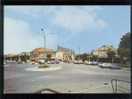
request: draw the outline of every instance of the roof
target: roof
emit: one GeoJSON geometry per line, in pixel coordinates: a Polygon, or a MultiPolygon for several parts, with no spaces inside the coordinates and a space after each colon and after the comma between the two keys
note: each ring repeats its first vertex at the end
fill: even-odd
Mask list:
{"type": "Polygon", "coordinates": [[[68,52],[73,53],[73,51],[71,49],[62,47],[60,47],[62,46],[58,46],[57,51],[67,52],[70,53],[68,52]]]}
{"type": "Polygon", "coordinates": [[[34,52],[53,52],[53,49],[43,48],[37,48],[32,51],[34,52]]]}

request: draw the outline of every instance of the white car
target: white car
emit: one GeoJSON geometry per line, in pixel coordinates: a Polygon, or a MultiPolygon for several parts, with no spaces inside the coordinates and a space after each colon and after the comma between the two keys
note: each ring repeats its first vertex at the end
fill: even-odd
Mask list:
{"type": "Polygon", "coordinates": [[[99,65],[98,63],[99,67],[104,68],[108,68],[112,65],[109,63],[99,63],[99,65]]]}
{"type": "Polygon", "coordinates": [[[98,64],[99,66],[99,67],[103,68],[116,69],[121,69],[120,64],[114,63],[102,63],[98,64]]]}
{"type": "Polygon", "coordinates": [[[93,61],[89,63],[92,65],[97,65],[99,63],[95,61],[93,61]]]}
{"type": "Polygon", "coordinates": [[[77,61],[76,59],[74,62],[74,64],[81,64],[84,63],[80,60],[77,61]]]}
{"type": "Polygon", "coordinates": [[[84,61],[84,65],[85,63],[86,65],[90,63],[88,61],[84,61]]]}
{"type": "Polygon", "coordinates": [[[86,61],[85,64],[92,65],[98,65],[98,62],[94,61],[86,61]]]}
{"type": "Polygon", "coordinates": [[[7,64],[4,60],[4,65],[6,65],[7,64]]]}
{"type": "Polygon", "coordinates": [[[74,64],[78,64],[80,63],[76,60],[75,59],[74,64]]]}
{"type": "Polygon", "coordinates": [[[43,64],[45,63],[45,60],[38,60],[38,63],[43,64]]]}

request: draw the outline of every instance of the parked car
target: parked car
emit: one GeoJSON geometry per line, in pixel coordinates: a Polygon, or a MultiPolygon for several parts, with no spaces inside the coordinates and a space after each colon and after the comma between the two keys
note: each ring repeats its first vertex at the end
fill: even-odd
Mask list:
{"type": "Polygon", "coordinates": [[[23,62],[21,61],[16,62],[19,64],[23,64],[23,62]]]}
{"type": "Polygon", "coordinates": [[[77,62],[76,60],[72,63],[77,64],[78,64],[78,60],[77,62]]]}
{"type": "Polygon", "coordinates": [[[92,60],[91,65],[98,65],[98,62],[94,61],[93,62],[92,60]]]}
{"type": "Polygon", "coordinates": [[[76,60],[72,63],[77,64],[82,64],[84,63],[80,60],[78,61],[76,60]]]}
{"type": "Polygon", "coordinates": [[[88,65],[90,63],[88,61],[84,61],[84,64],[88,65]]]}
{"type": "Polygon", "coordinates": [[[59,64],[64,64],[64,62],[63,61],[59,61],[59,64]]]}
{"type": "Polygon", "coordinates": [[[83,61],[81,60],[77,61],[80,63],[78,64],[83,64],[83,61]]]}
{"type": "Polygon", "coordinates": [[[121,68],[120,64],[114,63],[99,63],[99,65],[98,63],[99,67],[103,68],[116,69],[121,69],[121,68]]]}
{"type": "Polygon", "coordinates": [[[110,69],[121,69],[121,65],[117,63],[112,63],[112,66],[111,64],[110,69]]]}
{"type": "Polygon", "coordinates": [[[59,60],[51,60],[46,63],[50,64],[59,64],[60,63],[59,60]]]}
{"type": "Polygon", "coordinates": [[[109,68],[110,66],[110,64],[108,63],[100,63],[97,65],[101,68],[109,68]]]}
{"type": "Polygon", "coordinates": [[[37,62],[33,61],[32,60],[31,64],[39,64],[37,62]]]}
{"type": "Polygon", "coordinates": [[[98,62],[94,61],[85,61],[84,63],[88,65],[98,65],[98,62]]]}
{"type": "Polygon", "coordinates": [[[41,59],[42,60],[38,60],[39,65],[40,64],[44,64],[45,62],[45,60],[41,59]]]}
{"type": "Polygon", "coordinates": [[[48,61],[47,60],[47,64],[50,64],[52,62],[48,61]]]}
{"type": "Polygon", "coordinates": [[[4,61],[4,65],[6,65],[8,63],[4,61]]]}
{"type": "Polygon", "coordinates": [[[57,64],[61,63],[57,60],[55,60],[55,63],[57,64]]]}

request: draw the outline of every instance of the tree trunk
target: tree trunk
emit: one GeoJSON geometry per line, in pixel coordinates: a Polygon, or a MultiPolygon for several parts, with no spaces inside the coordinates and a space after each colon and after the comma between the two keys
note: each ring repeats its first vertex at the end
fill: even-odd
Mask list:
{"type": "Polygon", "coordinates": [[[112,64],[114,61],[113,56],[112,58],[112,64]]]}

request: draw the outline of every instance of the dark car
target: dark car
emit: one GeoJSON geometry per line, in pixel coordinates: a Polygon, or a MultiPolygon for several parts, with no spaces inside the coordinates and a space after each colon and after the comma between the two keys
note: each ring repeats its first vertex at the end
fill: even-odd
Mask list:
{"type": "Polygon", "coordinates": [[[112,66],[111,64],[110,69],[121,69],[121,65],[117,63],[112,63],[112,66]]]}

